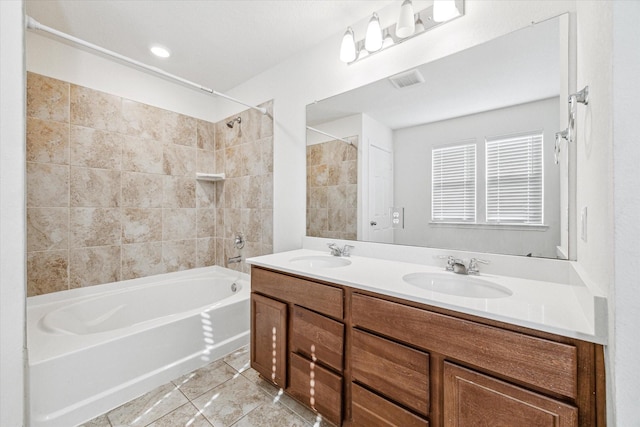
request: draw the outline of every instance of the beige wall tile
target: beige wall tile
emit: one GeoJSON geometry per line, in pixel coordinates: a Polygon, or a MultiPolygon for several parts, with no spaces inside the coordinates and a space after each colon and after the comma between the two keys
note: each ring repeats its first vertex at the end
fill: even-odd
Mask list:
{"type": "Polygon", "coordinates": [[[122,99],[117,96],[98,91],[88,88],[71,84],[70,89],[70,120],[71,124],[87,127],[100,130],[117,132],[120,131],[122,119],[122,99]]]}
{"type": "Polygon", "coordinates": [[[238,208],[242,207],[242,178],[231,178],[225,180],[223,186],[223,201],[224,207],[229,208],[238,208]]]}
{"type": "Polygon", "coordinates": [[[122,280],[126,280],[140,277],[144,277],[163,273],[165,272],[162,257],[162,242],[151,242],[149,243],[127,244],[122,246],[122,280]]]}
{"type": "Polygon", "coordinates": [[[197,241],[196,267],[200,267],[211,266],[216,264],[216,239],[212,237],[210,238],[198,238],[197,241]]]}
{"type": "Polygon", "coordinates": [[[194,148],[168,143],[164,143],[163,148],[163,169],[165,174],[171,175],[195,177],[196,169],[196,149],[194,148]]]}
{"type": "Polygon", "coordinates": [[[327,191],[328,187],[324,186],[325,187],[312,187],[308,190],[307,197],[307,207],[312,208],[327,208],[327,191]]]}
{"type": "MultiPolygon", "coordinates": [[[[242,232],[242,226],[241,209],[233,208],[225,208],[224,211],[224,233],[221,237],[228,239],[233,238],[238,232],[242,232]]],[[[218,235],[220,236],[220,232],[221,231],[217,230],[218,235]]]]}
{"type": "Polygon", "coordinates": [[[219,148],[217,148],[215,142],[215,125],[214,123],[201,120],[197,120],[197,148],[210,151],[214,151],[219,148]]]}
{"type": "Polygon", "coordinates": [[[225,157],[225,150],[217,150],[214,152],[215,162],[215,173],[223,173],[223,171],[226,175],[226,171],[225,164],[226,166],[225,157]]]}
{"type": "Polygon", "coordinates": [[[120,192],[121,186],[120,171],[87,168],[71,166],[70,171],[70,207],[116,207],[120,206],[120,192]]]}
{"type": "Polygon", "coordinates": [[[209,151],[198,149],[197,154],[196,171],[203,173],[218,173],[218,169],[216,168],[215,155],[215,151],[209,151]]]}
{"type": "Polygon", "coordinates": [[[150,242],[162,240],[162,209],[157,208],[151,209],[124,208],[122,211],[122,240],[123,244],[150,242]]]}
{"type": "Polygon", "coordinates": [[[225,148],[225,173],[228,178],[234,178],[241,177],[243,174],[242,149],[240,146],[233,146],[225,148]]]}
{"type": "Polygon", "coordinates": [[[127,207],[150,208],[161,208],[163,201],[163,182],[164,176],[152,174],[127,172],[122,172],[122,206],[127,207]]]}
{"type": "Polygon", "coordinates": [[[163,261],[166,272],[170,272],[196,268],[196,239],[189,239],[191,240],[163,241],[163,261]]]}
{"type": "Polygon", "coordinates": [[[27,142],[26,155],[27,161],[46,163],[69,164],[69,124],[46,120],[43,120],[27,117],[26,136],[26,144],[27,142]]]}
{"type": "Polygon", "coordinates": [[[214,208],[216,205],[216,193],[218,188],[222,189],[223,182],[218,182],[220,183],[205,181],[197,180],[195,181],[196,191],[196,207],[201,208],[214,208]]]}
{"type": "Polygon", "coordinates": [[[129,136],[123,136],[122,164],[122,170],[127,171],[164,174],[164,152],[162,143],[155,140],[129,136]]]}
{"type": "Polygon", "coordinates": [[[72,125],[70,128],[70,162],[72,165],[96,168],[111,169],[121,170],[123,136],[113,132],[108,132],[72,125]]]}
{"type": "Polygon", "coordinates": [[[165,241],[171,240],[196,239],[196,209],[163,209],[162,230],[162,240],[165,241]]]}
{"type": "Polygon", "coordinates": [[[68,234],[69,212],[68,208],[27,208],[27,252],[38,251],[68,249],[68,234]]]}
{"type": "Polygon", "coordinates": [[[177,113],[169,111],[164,111],[163,126],[163,141],[171,143],[193,147],[196,147],[197,137],[197,119],[177,113]]]}
{"type": "Polygon", "coordinates": [[[121,132],[128,135],[161,141],[163,136],[163,120],[165,111],[159,108],[126,99],[122,99],[122,121],[121,132]]]}
{"type": "Polygon", "coordinates": [[[69,122],[69,83],[58,80],[52,78],[29,72],[27,75],[27,116],[45,120],[49,120],[61,122],[69,122]]]}
{"type": "Polygon", "coordinates": [[[248,243],[249,242],[261,242],[262,238],[262,217],[260,209],[241,209],[241,223],[240,230],[244,235],[248,243]]]}
{"type": "Polygon", "coordinates": [[[27,162],[27,207],[69,207],[69,166],[58,165],[41,163],[27,162]]]}
{"type": "Polygon", "coordinates": [[[262,175],[262,200],[261,207],[268,209],[273,209],[273,174],[262,175]]]}
{"type": "Polygon", "coordinates": [[[328,166],[325,164],[320,164],[322,165],[307,167],[307,178],[309,185],[314,186],[326,186],[328,181],[328,166]]]}
{"type": "Polygon", "coordinates": [[[68,250],[55,251],[31,252],[27,254],[27,296],[32,296],[60,291],[68,289],[68,250]]]}
{"type": "Polygon", "coordinates": [[[241,182],[242,207],[247,208],[258,208],[262,207],[262,182],[263,180],[261,176],[246,176],[241,178],[241,182]]]}
{"type": "Polygon", "coordinates": [[[328,230],[333,231],[344,232],[346,229],[346,209],[331,209],[331,207],[328,211],[328,230]]]}
{"type": "Polygon", "coordinates": [[[338,186],[333,186],[327,187],[327,205],[329,209],[344,209],[346,206],[346,186],[342,185],[338,186]]]}
{"type": "Polygon", "coordinates": [[[120,246],[105,246],[101,247],[95,247],[75,249],[70,250],[69,257],[69,266],[70,288],[82,287],[119,281],[121,276],[121,250],[120,246]]]}
{"type": "Polygon", "coordinates": [[[197,238],[210,237],[216,237],[216,209],[197,209],[197,238]]]}
{"type": "Polygon", "coordinates": [[[357,184],[350,184],[345,186],[345,204],[347,208],[357,208],[357,184]]]}
{"type": "Polygon", "coordinates": [[[262,223],[261,222],[262,236],[262,240],[263,245],[273,245],[273,209],[261,209],[262,223]]]}
{"type": "Polygon", "coordinates": [[[121,242],[121,226],[120,209],[116,208],[70,208],[70,235],[69,239],[71,248],[79,248],[93,246],[104,246],[119,245],[121,242]]]}
{"type": "Polygon", "coordinates": [[[260,175],[266,172],[262,158],[262,144],[258,141],[252,141],[240,146],[240,149],[242,161],[241,174],[245,176],[250,175],[260,175]]]}
{"type": "Polygon", "coordinates": [[[165,176],[163,182],[163,208],[196,208],[196,182],[195,178],[178,177],[170,176],[165,176]]]}

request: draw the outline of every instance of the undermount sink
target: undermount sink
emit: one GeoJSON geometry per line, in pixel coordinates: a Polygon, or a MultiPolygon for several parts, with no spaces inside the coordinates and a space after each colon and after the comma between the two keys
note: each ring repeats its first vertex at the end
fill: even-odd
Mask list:
{"type": "Polygon", "coordinates": [[[291,263],[302,266],[313,268],[330,268],[341,267],[346,266],[351,264],[351,261],[347,259],[339,257],[316,255],[318,256],[311,255],[313,256],[304,256],[293,258],[290,261],[291,263]]]}
{"type": "Polygon", "coordinates": [[[421,272],[404,275],[402,279],[407,283],[423,289],[445,294],[475,298],[501,298],[513,295],[512,291],[505,287],[489,281],[473,277],[458,275],[451,273],[433,273],[421,272]]]}

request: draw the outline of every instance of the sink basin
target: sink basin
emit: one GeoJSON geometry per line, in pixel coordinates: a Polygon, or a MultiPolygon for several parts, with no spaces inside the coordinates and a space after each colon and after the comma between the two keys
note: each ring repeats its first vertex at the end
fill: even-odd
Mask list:
{"type": "Polygon", "coordinates": [[[419,273],[413,273],[403,276],[403,280],[407,283],[423,289],[445,294],[475,298],[501,298],[513,295],[512,291],[505,287],[489,281],[473,277],[458,275],[451,273],[430,273],[423,272],[419,273]]]}
{"type": "Polygon", "coordinates": [[[330,268],[341,267],[346,266],[351,264],[351,261],[347,259],[339,257],[317,255],[319,256],[304,256],[293,258],[289,261],[292,263],[301,266],[313,268],[330,268]]]}

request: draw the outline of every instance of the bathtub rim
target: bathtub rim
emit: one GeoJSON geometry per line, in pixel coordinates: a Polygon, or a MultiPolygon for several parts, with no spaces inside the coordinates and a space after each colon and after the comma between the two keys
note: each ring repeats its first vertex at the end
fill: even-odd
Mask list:
{"type": "Polygon", "coordinates": [[[222,305],[232,304],[238,301],[249,298],[250,292],[250,279],[248,274],[218,266],[209,266],[121,281],[29,297],[27,299],[26,321],[27,325],[27,358],[28,366],[33,366],[74,352],[86,347],[94,346],[145,330],[170,321],[176,321],[196,314],[214,310],[222,305]],[[183,279],[191,279],[210,275],[214,273],[216,278],[224,278],[237,277],[233,280],[241,284],[240,291],[222,300],[222,304],[204,305],[197,308],[152,319],[128,327],[85,335],[76,335],[52,333],[41,330],[39,326],[40,319],[48,313],[66,305],[76,303],[88,298],[93,298],[103,295],[123,293],[128,291],[176,281],[183,279]]]}

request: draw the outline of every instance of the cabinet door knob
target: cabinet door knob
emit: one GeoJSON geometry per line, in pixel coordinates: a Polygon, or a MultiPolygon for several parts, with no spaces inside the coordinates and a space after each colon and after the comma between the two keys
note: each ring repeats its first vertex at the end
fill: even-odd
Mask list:
{"type": "Polygon", "coordinates": [[[370,221],[370,225],[373,226],[377,225],[377,222],[375,221],[370,221]]]}

